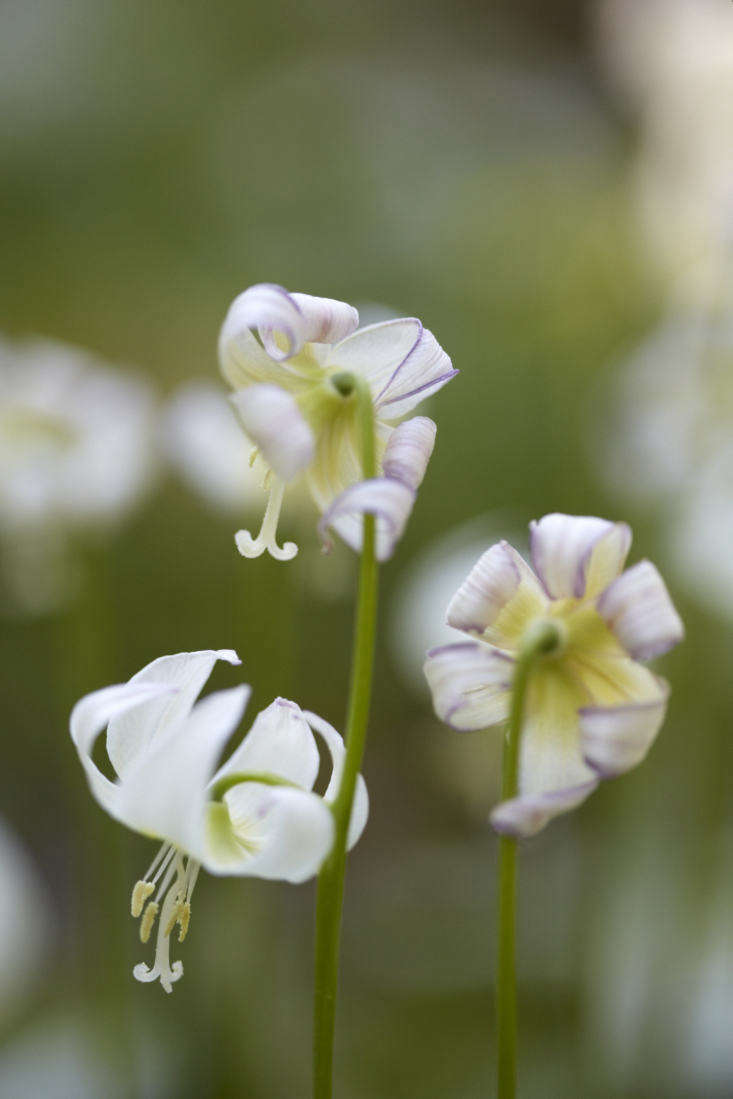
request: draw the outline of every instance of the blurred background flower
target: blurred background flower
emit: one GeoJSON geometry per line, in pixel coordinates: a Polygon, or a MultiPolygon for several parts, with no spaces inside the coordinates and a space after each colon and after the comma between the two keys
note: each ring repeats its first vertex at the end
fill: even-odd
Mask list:
{"type": "Polygon", "coordinates": [[[20,606],[32,611],[48,610],[69,595],[77,578],[70,544],[74,538],[112,532],[149,487],[153,469],[153,402],[151,385],[127,372],[116,371],[95,361],[91,355],[61,344],[39,340],[22,343],[0,343],[0,476],[0,504],[5,586],[20,606]]]}
{"type": "MultiPolygon", "coordinates": [[[[613,20],[607,6],[576,0],[388,5],[179,3],[7,0],[0,7],[0,209],[3,329],[14,356],[27,332],[43,332],[113,363],[136,363],[133,380],[175,402],[182,385],[217,378],[216,337],[229,301],[247,285],[264,280],[421,317],[462,371],[426,412],[439,422],[437,444],[403,542],[385,574],[375,707],[365,772],[373,805],[369,827],[350,861],[343,976],[347,1011],[336,1063],[342,1099],[485,1097],[493,1080],[491,998],[494,844],[485,817],[496,796],[497,756],[481,733],[458,737],[441,728],[411,671],[427,646],[441,642],[444,598],[414,595],[423,626],[402,606],[430,566],[435,541],[487,514],[478,549],[552,510],[629,520],[636,534],[632,554],[658,563],[688,629],[688,643],[660,668],[675,690],[652,770],[643,766],[536,839],[522,862],[522,1086],[527,1096],[580,1094],[589,1099],[702,1099],[731,1093],[733,1076],[721,1029],[731,1010],[730,947],[722,927],[733,799],[730,682],[729,488],[725,365],[687,366],[703,319],[725,346],[730,79],[733,6],[723,0],[632,2],[613,20]],[[656,369],[641,364],[661,324],[656,369]]],[[[2,615],[5,750],[0,807],[43,875],[55,930],[41,983],[29,981],[0,1033],[0,1093],[35,1095],[75,1072],[72,1094],[144,1096],[273,1099],[301,1094],[309,1070],[312,889],[229,881],[197,898],[196,924],[218,932],[187,939],[187,980],[156,1006],[130,976],[139,951],[134,923],[123,910],[147,844],[115,827],[89,799],[67,738],[68,710],[84,692],[125,679],[157,654],[222,644],[239,650],[256,711],[282,693],[342,727],[355,562],[345,548],[299,555],[290,566],[239,558],[232,533],[262,507],[249,497],[247,469],[222,456],[234,438],[223,410],[164,451],[175,475],[105,511],[102,533],[77,504],[57,506],[66,585],[72,561],[77,594],[42,616],[2,615]],[[215,430],[222,451],[195,461],[215,430]],[[90,1086],[81,1052],[91,1047],[97,1064],[90,1086]],[[211,487],[229,461],[230,489],[211,487]]],[[[50,606],[42,589],[54,576],[47,540],[12,536],[13,568],[28,576],[23,604],[50,606]]],[[[433,558],[436,588],[460,558],[462,534],[433,558]]],[[[123,481],[149,460],[143,440],[113,473],[123,481]]],[[[282,535],[300,540],[291,501],[282,535]]],[[[180,414],[204,419],[204,395],[180,414]]],[[[222,668],[212,689],[235,685],[222,668]]]]}

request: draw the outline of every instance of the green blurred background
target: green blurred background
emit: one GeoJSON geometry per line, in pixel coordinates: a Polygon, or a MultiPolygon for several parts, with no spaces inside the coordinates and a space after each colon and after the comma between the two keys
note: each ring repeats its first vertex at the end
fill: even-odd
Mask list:
{"type": "MultiPolygon", "coordinates": [[[[231,298],[260,280],[421,317],[462,372],[430,405],[439,426],[437,447],[406,537],[384,573],[376,690],[365,769],[372,805],[369,827],[349,861],[336,1070],[339,1099],[472,1099],[492,1094],[494,1053],[492,1000],[496,841],[486,821],[498,790],[496,737],[453,734],[432,716],[428,694],[408,671],[441,634],[439,603],[432,637],[411,621],[408,592],[429,561],[449,563],[454,546],[523,533],[530,519],[555,510],[628,519],[635,531],[632,559],[649,555],[665,574],[687,625],[688,641],[662,663],[674,687],[668,720],[647,763],[527,844],[521,856],[521,1093],[524,1099],[674,1099],[733,1095],[731,936],[731,622],[702,608],[675,582],[660,509],[610,486],[603,473],[608,414],[621,359],[665,311],[666,283],[640,246],[629,170],[639,139],[637,121],[608,90],[589,4],[434,0],[419,4],[306,2],[7,0],[0,8],[0,210],[3,335],[37,334],[79,345],[149,378],[161,403],[187,378],[217,379],[216,337],[231,298]]],[[[8,603],[0,623],[3,690],[2,815],[36,874],[28,896],[7,886],[9,920],[39,922],[34,944],[0,1009],[0,1092],[3,1096],[287,1099],[308,1095],[313,887],[201,878],[183,958],[186,976],[171,996],[132,980],[132,966],[149,956],[128,913],[130,889],[152,857],[151,844],[114,824],[92,801],[68,736],[68,711],[82,693],[126,678],[158,654],[232,645],[244,666],[216,672],[212,684],[253,683],[250,718],[276,694],[289,696],[343,728],[355,562],[343,548],[320,560],[309,509],[280,525],[302,548],[293,565],[238,558],[232,533],[258,516],[218,511],[161,463],[155,484],[114,531],[72,533],[79,590],[52,612],[28,614],[8,603]]]]}

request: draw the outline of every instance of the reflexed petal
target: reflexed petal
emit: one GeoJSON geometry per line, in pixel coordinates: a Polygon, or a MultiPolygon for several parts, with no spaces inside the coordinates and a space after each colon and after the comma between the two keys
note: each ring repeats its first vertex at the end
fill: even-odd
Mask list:
{"type": "Polygon", "coordinates": [[[669,692],[668,684],[659,680],[659,698],[646,702],[604,707],[584,707],[580,709],[581,746],[586,763],[605,778],[616,776],[639,764],[645,757],[664,720],[669,692]]]}
{"type": "Polygon", "coordinates": [[[505,720],[509,713],[513,661],[503,653],[479,643],[464,642],[432,649],[427,655],[424,671],[431,690],[436,714],[443,720],[461,732],[487,728],[505,720]]]}
{"type": "Polygon", "coordinates": [[[500,542],[489,548],[481,557],[452,599],[447,610],[447,621],[450,626],[470,633],[485,634],[489,641],[504,649],[514,647],[532,618],[542,614],[547,604],[547,599],[537,579],[521,556],[506,542],[500,542]]]}
{"type": "Polygon", "coordinates": [[[684,628],[662,579],[655,566],[648,561],[641,561],[612,582],[601,595],[597,603],[598,610],[616,636],[628,652],[638,660],[648,660],[669,650],[684,637],[684,628]]]}
{"type": "Polygon", "coordinates": [[[530,545],[532,565],[549,595],[554,598],[572,597],[581,598],[586,592],[586,583],[592,580],[593,590],[587,594],[596,594],[620,572],[630,547],[631,533],[626,524],[617,524],[595,517],[580,517],[554,513],[530,524],[530,545]]]}
{"type": "Polygon", "coordinates": [[[584,699],[584,689],[558,667],[549,664],[537,666],[529,685],[525,719],[520,746],[519,796],[496,807],[491,816],[492,825],[498,830],[524,836],[531,835],[543,828],[553,816],[577,807],[598,785],[599,778],[585,763],[581,754],[578,710],[584,699]]]}
{"type": "Polygon", "coordinates": [[[150,683],[167,685],[171,690],[151,698],[146,706],[111,718],[106,741],[107,753],[116,772],[123,780],[153,745],[166,735],[169,729],[186,718],[217,661],[221,660],[233,665],[241,663],[236,653],[231,649],[185,652],[156,659],[133,676],[129,682],[130,686],[150,683]]]}
{"type": "Polygon", "coordinates": [[[305,717],[297,704],[278,697],[269,707],[258,714],[249,732],[215,776],[214,782],[227,775],[236,772],[272,774],[310,790],[317,776],[319,767],[319,753],[313,736],[305,717]]]}
{"type": "Polygon", "coordinates": [[[413,490],[417,490],[423,480],[434,446],[437,428],[433,421],[425,417],[415,417],[397,426],[393,431],[386,446],[382,462],[382,468],[385,476],[400,481],[413,490]]]}
{"type": "Polygon", "coordinates": [[[348,488],[337,497],[323,515],[318,526],[320,536],[327,551],[332,546],[327,532],[330,527],[355,551],[360,552],[363,539],[363,515],[372,513],[376,519],[376,557],[381,562],[391,557],[403,533],[415,500],[415,493],[399,481],[384,477],[360,482],[348,488]]]}
{"type": "Polygon", "coordinates": [[[584,596],[589,599],[599,594],[622,572],[632,541],[632,533],[627,523],[614,523],[609,531],[600,537],[593,546],[587,560],[584,564],[584,596]]]}
{"type": "Polygon", "coordinates": [[[291,293],[291,297],[298,307],[303,319],[304,342],[312,342],[334,344],[346,338],[357,329],[359,322],[359,312],[352,306],[342,301],[299,293],[291,293]]]}
{"type": "Polygon", "coordinates": [[[219,356],[221,371],[228,382],[235,388],[263,382],[288,382],[289,370],[272,359],[253,333],[259,326],[261,318],[279,319],[281,323],[290,324],[293,316],[299,317],[298,311],[283,288],[261,284],[245,291],[235,299],[229,309],[219,336],[219,356]]]}
{"type": "Polygon", "coordinates": [[[202,859],[205,868],[216,874],[233,874],[299,882],[307,880],[318,872],[333,843],[334,823],[330,809],[319,795],[289,787],[247,782],[234,787],[225,794],[224,803],[210,806],[206,853],[202,859]]]}
{"type": "Polygon", "coordinates": [[[292,294],[276,284],[258,284],[249,288],[236,298],[230,308],[221,331],[219,345],[222,369],[226,377],[235,387],[256,381],[275,380],[280,376],[273,364],[281,362],[297,354],[307,341],[334,343],[356,329],[359,320],[357,310],[343,302],[301,294],[292,294]],[[252,334],[253,330],[258,331],[263,347],[259,345],[252,334]]]}
{"type": "MultiPolygon", "coordinates": [[[[304,716],[313,729],[321,735],[329,750],[332,762],[332,774],[323,798],[329,805],[335,801],[340,786],[346,751],[342,737],[331,725],[314,713],[307,711],[304,716]]],[[[350,850],[359,839],[366,825],[369,811],[368,791],[363,777],[360,773],[357,778],[347,839],[347,845],[350,850]]]]}
{"type": "Polygon", "coordinates": [[[86,774],[95,799],[114,817],[119,817],[119,786],[104,776],[92,760],[92,750],[97,737],[112,720],[120,721],[127,715],[134,726],[137,711],[147,709],[153,701],[164,708],[170,704],[176,690],[170,683],[132,682],[111,686],[91,693],[82,698],[73,708],[70,719],[70,732],[86,774]]]}
{"type": "Polygon", "coordinates": [[[452,368],[451,361],[430,332],[415,318],[406,318],[374,325],[361,329],[333,348],[328,360],[328,367],[354,371],[367,378],[381,418],[391,421],[401,418],[425,398],[438,390],[458,372],[452,368]]]}
{"type": "Polygon", "coordinates": [[[576,809],[595,790],[600,781],[596,778],[569,788],[531,795],[521,795],[516,798],[501,803],[490,813],[490,820],[493,827],[498,833],[524,838],[532,836],[542,830],[555,816],[576,809]]]}
{"type": "Polygon", "coordinates": [[[400,366],[419,343],[423,329],[421,323],[416,318],[404,318],[374,324],[360,329],[332,348],[326,361],[329,370],[350,371],[360,374],[368,380],[374,400],[382,393],[400,366]]]}
{"type": "Polygon", "coordinates": [[[232,393],[231,399],[237,409],[244,429],[261,451],[266,462],[282,480],[288,481],[292,479],[312,462],[315,450],[315,442],[311,429],[303,417],[294,397],[285,390],[275,385],[264,384],[250,386],[232,393]]]}
{"type": "Polygon", "coordinates": [[[170,729],[130,771],[119,789],[119,819],[135,830],[170,841],[201,862],[206,850],[205,838],[207,789],[219,754],[241,720],[250,692],[249,686],[240,687],[213,693],[197,703],[185,721],[170,729]]]}

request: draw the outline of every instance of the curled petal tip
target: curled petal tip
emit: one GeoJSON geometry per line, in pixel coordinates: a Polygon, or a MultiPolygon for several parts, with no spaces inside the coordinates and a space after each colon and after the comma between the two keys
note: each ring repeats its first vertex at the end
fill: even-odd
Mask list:
{"type": "Polygon", "coordinates": [[[668,651],[684,638],[684,627],[662,578],[655,566],[644,559],[613,581],[602,593],[597,602],[598,611],[629,653],[637,660],[649,660],[668,651]]]}
{"type": "Polygon", "coordinates": [[[362,519],[365,514],[374,515],[376,520],[376,556],[379,561],[387,560],[392,556],[405,528],[415,500],[415,492],[402,482],[386,477],[360,482],[350,487],[336,497],[319,522],[319,534],[325,546],[329,543],[328,528],[333,529],[353,549],[360,552],[362,544],[363,526],[362,519]]]}
{"type": "Polygon", "coordinates": [[[382,463],[383,471],[386,477],[400,481],[414,491],[421,485],[434,447],[437,429],[435,423],[428,418],[419,416],[403,423],[394,429],[387,444],[382,463]]]}

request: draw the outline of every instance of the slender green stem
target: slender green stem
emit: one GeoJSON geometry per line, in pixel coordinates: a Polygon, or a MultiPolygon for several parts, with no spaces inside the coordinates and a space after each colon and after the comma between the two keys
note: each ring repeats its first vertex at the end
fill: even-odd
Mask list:
{"type": "MultiPolygon", "coordinates": [[[[371,695],[377,612],[378,569],[376,555],[374,515],[365,515],[353,647],[353,655],[345,741],[346,753],[340,787],[332,807],[335,823],[335,836],[333,848],[319,875],[316,917],[313,1054],[313,1099],[331,1099],[332,1093],[335,1014],[338,979],[340,937],[348,831],[356,786],[365,746],[371,695]]],[[[353,393],[358,403],[357,412],[361,429],[362,461],[365,478],[374,477],[376,470],[375,447],[371,394],[359,379],[353,379],[353,390],[344,392],[345,397],[353,393]]]]}
{"type": "MultiPolygon", "coordinates": [[[[496,992],[497,1032],[497,1099],[515,1099],[517,1076],[517,1002],[516,979],[516,928],[517,840],[509,836],[502,836],[499,845],[499,893],[498,948],[496,992]]],[[[539,657],[556,649],[561,641],[557,626],[550,622],[541,622],[525,639],[515,667],[510,716],[505,736],[503,756],[501,802],[517,797],[518,792],[520,745],[528,684],[533,666],[539,657]]]]}

